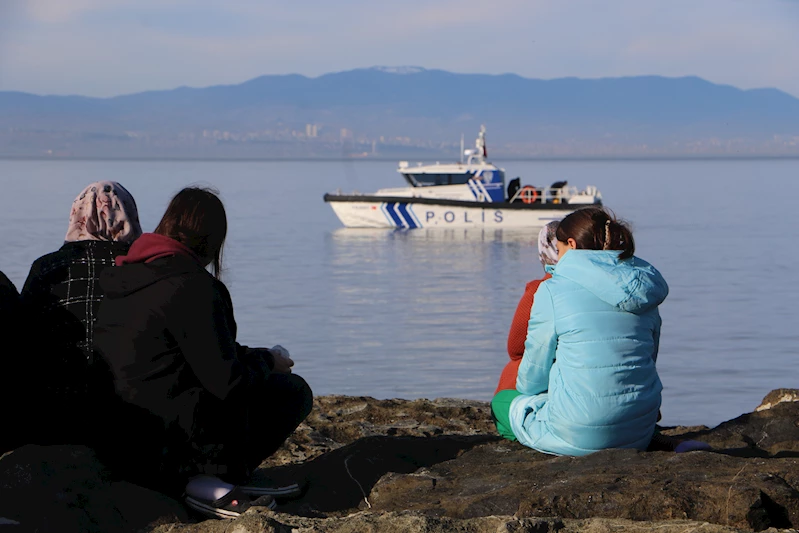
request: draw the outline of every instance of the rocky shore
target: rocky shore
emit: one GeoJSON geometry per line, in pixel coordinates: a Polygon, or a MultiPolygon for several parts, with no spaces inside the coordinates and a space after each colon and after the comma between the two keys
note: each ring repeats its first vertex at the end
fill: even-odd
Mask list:
{"type": "Polygon", "coordinates": [[[670,435],[701,440],[713,446],[713,450],[682,453],[609,450],[580,458],[548,456],[497,437],[486,402],[448,399],[428,400],[377,400],[365,397],[328,396],[317,398],[312,414],[278,453],[263,463],[256,476],[262,479],[305,479],[307,490],[301,499],[281,503],[275,511],[254,507],[236,521],[206,520],[189,513],[180,502],[124,481],[112,479],[88,447],[78,446],[25,446],[0,457],[0,532],[135,532],[174,533],[357,532],[399,531],[420,532],[563,532],[628,533],[648,531],[663,533],[786,530],[799,526],[799,389],[780,389],[769,393],[754,411],[714,427],[673,427],[664,432],[670,435]]]}

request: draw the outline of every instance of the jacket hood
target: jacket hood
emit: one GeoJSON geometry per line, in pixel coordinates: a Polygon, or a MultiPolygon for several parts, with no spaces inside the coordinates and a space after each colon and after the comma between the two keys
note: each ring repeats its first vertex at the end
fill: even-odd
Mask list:
{"type": "Polygon", "coordinates": [[[623,260],[618,259],[619,251],[570,250],[560,259],[555,268],[555,277],[565,278],[581,286],[602,300],[624,311],[635,313],[645,311],[661,304],[668,295],[668,285],[658,270],[642,259],[635,257],[623,260]]]}
{"type": "Polygon", "coordinates": [[[145,233],[132,244],[127,255],[115,257],[115,262],[116,266],[121,266],[126,264],[141,263],[148,263],[160,258],[178,255],[184,255],[192,258],[199,263],[201,262],[200,258],[190,248],[179,242],[171,238],[159,234],[149,233],[145,233]]]}
{"type": "Polygon", "coordinates": [[[99,281],[106,297],[113,298],[123,297],[164,279],[200,270],[205,271],[199,258],[192,250],[176,240],[157,234],[145,233],[131,245],[127,255],[120,255],[115,258],[116,268],[105,269],[102,273],[99,281]],[[154,260],[172,258],[167,261],[159,261],[155,264],[151,264],[154,260]]]}

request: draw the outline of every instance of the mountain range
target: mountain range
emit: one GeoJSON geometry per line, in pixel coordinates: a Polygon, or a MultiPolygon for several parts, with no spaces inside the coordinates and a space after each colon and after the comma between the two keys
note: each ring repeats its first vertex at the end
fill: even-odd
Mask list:
{"type": "Polygon", "coordinates": [[[352,153],[398,154],[404,151],[450,151],[464,133],[470,144],[481,123],[488,126],[490,144],[498,152],[517,155],[656,154],[706,153],[799,154],[799,99],[773,88],[745,90],[692,77],[671,78],[656,76],[590,79],[566,78],[545,80],[509,75],[458,74],[439,70],[376,67],[328,74],[312,78],[299,75],[266,75],[239,84],[145,92],[107,98],[72,96],[42,96],[18,92],[0,92],[0,155],[146,156],[239,155],[341,155],[343,146],[352,153]]]}

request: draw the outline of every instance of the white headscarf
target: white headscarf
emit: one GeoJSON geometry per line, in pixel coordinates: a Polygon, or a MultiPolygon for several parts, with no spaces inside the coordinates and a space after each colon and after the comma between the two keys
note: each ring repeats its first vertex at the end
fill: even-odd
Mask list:
{"type": "Polygon", "coordinates": [[[555,265],[558,261],[558,250],[556,244],[557,240],[555,235],[559,224],[559,221],[551,221],[540,230],[538,238],[538,242],[539,258],[542,264],[545,268],[549,265],[555,265]]]}
{"type": "Polygon", "coordinates": [[[85,240],[132,242],[141,235],[142,231],[140,226],[136,204],[131,194],[117,182],[107,181],[99,181],[89,185],[74,199],[71,210],[68,229],[64,241],[71,242],[85,240]]]}

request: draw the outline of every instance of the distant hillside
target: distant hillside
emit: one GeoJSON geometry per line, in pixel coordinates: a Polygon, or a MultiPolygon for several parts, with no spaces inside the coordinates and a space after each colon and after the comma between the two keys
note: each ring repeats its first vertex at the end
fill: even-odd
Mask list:
{"type": "Polygon", "coordinates": [[[488,125],[490,146],[498,152],[540,154],[561,152],[574,155],[610,152],[700,153],[704,150],[730,152],[730,147],[750,153],[799,152],[799,99],[775,89],[745,90],[714,84],[696,77],[670,78],[654,76],[596,79],[567,78],[551,80],[526,79],[515,75],[456,74],[438,70],[373,68],[328,74],[313,79],[298,75],[264,76],[236,85],[154,91],[103,99],[74,96],[44,96],[0,91],[0,155],[51,152],[74,154],[77,147],[112,145],[117,152],[141,155],[148,148],[162,155],[185,154],[213,149],[270,153],[276,148],[307,154],[340,153],[346,144],[354,152],[381,153],[414,150],[450,150],[464,132],[470,144],[480,124],[488,125]]]}

